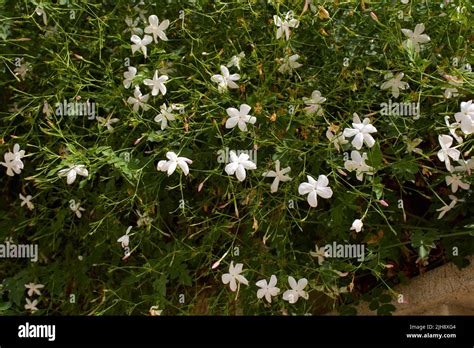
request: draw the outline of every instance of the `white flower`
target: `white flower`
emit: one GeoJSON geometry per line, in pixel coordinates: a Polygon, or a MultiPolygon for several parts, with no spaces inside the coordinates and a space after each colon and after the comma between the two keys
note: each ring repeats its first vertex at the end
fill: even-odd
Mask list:
{"type": "Polygon", "coordinates": [[[134,78],[135,78],[137,71],[136,67],[130,66],[128,67],[128,71],[123,74],[124,77],[123,84],[126,89],[128,89],[132,83],[134,78]]]}
{"type": "Polygon", "coordinates": [[[27,72],[31,70],[31,66],[30,63],[28,63],[23,62],[20,66],[15,68],[14,71],[16,76],[20,76],[23,78],[25,78],[27,72]]]}
{"type": "Polygon", "coordinates": [[[33,294],[37,294],[39,297],[41,294],[40,288],[41,289],[45,287],[44,286],[43,284],[36,284],[31,282],[29,283],[24,285],[28,290],[27,294],[31,297],[33,294]]]}
{"type": "Polygon", "coordinates": [[[288,55],[284,57],[281,66],[277,70],[281,73],[288,73],[291,75],[293,74],[293,70],[298,68],[302,66],[302,64],[298,63],[297,60],[299,59],[299,55],[295,54],[291,56],[288,56],[288,55]]]}
{"type": "Polygon", "coordinates": [[[118,122],[120,120],[117,118],[111,118],[112,115],[109,115],[106,119],[102,117],[98,116],[96,118],[100,125],[106,126],[108,132],[113,133],[114,129],[112,125],[113,124],[118,122]]]}
{"type": "Polygon", "coordinates": [[[445,205],[442,207],[436,210],[437,211],[441,212],[440,213],[437,219],[440,219],[448,212],[459,202],[464,202],[464,200],[462,199],[458,199],[457,197],[453,195],[449,195],[449,197],[451,200],[451,201],[449,205],[445,205]]]}
{"type": "Polygon", "coordinates": [[[155,15],[151,15],[148,19],[150,25],[145,28],[145,33],[154,35],[153,36],[153,40],[154,38],[155,43],[157,43],[157,37],[164,41],[168,41],[168,39],[164,31],[169,27],[170,21],[166,19],[160,23],[158,17],[155,15]]]}
{"type": "Polygon", "coordinates": [[[271,275],[268,285],[266,280],[264,279],[257,282],[256,285],[261,288],[257,292],[257,298],[260,299],[264,297],[270,304],[272,301],[272,296],[276,296],[279,294],[280,290],[279,288],[275,286],[277,283],[277,279],[275,275],[271,275]]]}
{"type": "Polygon", "coordinates": [[[137,221],[137,225],[138,227],[150,225],[149,224],[154,220],[150,217],[149,217],[147,212],[144,212],[142,215],[138,210],[137,213],[139,217],[137,221]]]}
{"type": "Polygon", "coordinates": [[[472,134],[474,131],[474,105],[471,100],[467,102],[461,102],[461,111],[455,114],[454,116],[457,122],[461,123],[461,130],[466,134],[472,134]]]}
{"type": "Polygon", "coordinates": [[[134,97],[130,97],[126,100],[129,104],[133,104],[132,108],[134,112],[138,112],[139,108],[141,107],[143,111],[149,110],[149,106],[146,104],[149,98],[148,94],[144,95],[143,96],[141,92],[139,86],[136,86],[134,92],[134,97]]]}
{"type": "Polygon", "coordinates": [[[446,88],[444,92],[444,96],[446,99],[450,99],[450,98],[459,96],[458,89],[456,88],[446,88]]]}
{"type": "Polygon", "coordinates": [[[422,154],[423,152],[420,148],[416,147],[422,142],[422,139],[418,138],[416,138],[412,140],[409,139],[405,136],[403,136],[403,139],[406,143],[406,153],[411,153],[411,152],[419,154],[422,154]]]}
{"type": "Polygon", "coordinates": [[[471,176],[471,172],[474,168],[474,157],[471,157],[471,158],[466,161],[467,160],[460,159],[458,162],[462,165],[454,167],[453,172],[467,172],[469,176],[470,174],[471,176]]]}
{"type": "Polygon", "coordinates": [[[276,159],[275,164],[275,171],[271,170],[263,173],[263,176],[268,177],[273,177],[275,178],[272,184],[271,185],[271,193],[274,193],[278,191],[279,183],[279,181],[284,182],[292,180],[292,178],[284,174],[288,174],[291,170],[290,166],[280,170],[280,161],[276,159]]]}
{"type": "Polygon", "coordinates": [[[278,39],[282,37],[283,33],[285,33],[286,40],[288,40],[290,35],[290,28],[297,28],[299,25],[299,21],[293,18],[293,15],[291,11],[290,11],[286,13],[285,18],[283,21],[281,17],[280,17],[276,15],[273,16],[274,22],[274,24],[278,27],[276,35],[277,40],[278,39]]]}
{"type": "Polygon", "coordinates": [[[24,306],[25,310],[29,310],[33,313],[39,309],[36,307],[38,303],[38,300],[31,301],[29,298],[26,298],[26,300],[27,304],[24,306]]]}
{"type": "Polygon", "coordinates": [[[26,205],[29,210],[33,210],[34,209],[34,205],[31,201],[32,197],[31,195],[23,196],[20,192],[19,197],[21,201],[22,201],[21,206],[24,206],[26,203],[26,205]]]}
{"type": "Polygon", "coordinates": [[[176,169],[178,165],[186,176],[187,176],[189,172],[188,164],[192,164],[192,160],[185,157],[178,157],[176,153],[170,151],[165,154],[169,161],[163,160],[159,161],[157,165],[157,170],[166,172],[169,177],[176,169]]]}
{"type": "Polygon", "coordinates": [[[6,174],[9,176],[14,176],[14,174],[20,174],[22,169],[24,168],[24,165],[21,159],[25,156],[25,152],[24,150],[20,150],[20,146],[16,143],[13,148],[13,152],[8,152],[4,154],[4,158],[5,162],[0,162],[0,164],[1,164],[7,168],[6,174]]]}
{"type": "Polygon", "coordinates": [[[134,43],[131,45],[132,53],[133,55],[136,51],[141,50],[144,55],[145,58],[147,58],[147,47],[145,47],[153,41],[152,37],[148,35],[145,35],[142,40],[139,36],[135,35],[131,35],[131,41],[134,43]]]}
{"type": "Polygon", "coordinates": [[[129,233],[132,228],[132,226],[129,226],[126,231],[126,234],[120,237],[117,241],[117,242],[121,243],[122,248],[129,246],[129,233]]]}
{"type": "Polygon", "coordinates": [[[137,27],[140,22],[140,18],[137,18],[133,21],[131,17],[126,16],[125,21],[125,22],[127,25],[127,29],[126,29],[122,32],[129,32],[133,35],[141,35],[143,34],[143,30],[142,29],[137,27]]]}
{"type": "Polygon", "coordinates": [[[361,230],[363,226],[363,224],[362,220],[358,219],[355,219],[353,222],[351,227],[350,230],[354,230],[357,233],[359,233],[361,230]]]}
{"type": "Polygon", "coordinates": [[[227,68],[232,68],[230,67],[235,66],[239,71],[240,69],[240,63],[241,59],[245,57],[245,53],[244,52],[240,52],[238,55],[234,55],[230,60],[227,65],[227,68]]]}
{"type": "Polygon", "coordinates": [[[82,216],[82,211],[85,211],[85,209],[81,207],[80,206],[80,202],[77,202],[76,204],[75,200],[71,199],[69,202],[70,209],[75,213],[78,218],[81,218],[82,216]]]}
{"type": "Polygon", "coordinates": [[[386,81],[380,87],[382,90],[389,89],[389,87],[394,98],[398,98],[400,89],[403,90],[409,88],[409,84],[406,82],[400,80],[404,77],[404,72],[400,72],[402,73],[398,73],[394,78],[392,73],[389,73],[385,75],[385,77],[386,81]]]}
{"type": "Polygon", "coordinates": [[[440,161],[445,162],[445,163],[447,170],[451,172],[452,170],[451,166],[450,159],[451,158],[456,161],[459,161],[460,151],[454,148],[450,148],[453,142],[453,138],[451,136],[447,135],[439,135],[438,138],[441,148],[442,149],[438,151],[437,155],[440,161]]]}
{"type": "Polygon", "coordinates": [[[218,85],[218,89],[221,93],[227,90],[227,88],[229,88],[236,89],[240,87],[233,81],[236,81],[240,79],[240,75],[238,74],[230,74],[228,69],[226,66],[222,65],[221,64],[220,69],[222,74],[218,74],[214,75],[211,77],[211,81],[217,83],[218,85]]]}
{"type": "Polygon", "coordinates": [[[430,37],[426,34],[422,34],[425,28],[424,24],[420,23],[415,26],[415,28],[414,32],[408,29],[400,29],[403,33],[408,39],[403,42],[403,46],[405,49],[408,48],[409,42],[417,53],[421,50],[419,44],[421,43],[425,43],[430,41],[430,37]]]}
{"type": "Polygon", "coordinates": [[[225,127],[228,128],[234,128],[237,124],[241,131],[246,132],[247,130],[247,123],[255,124],[256,120],[256,117],[247,114],[250,112],[251,108],[248,104],[245,104],[240,105],[240,111],[235,108],[227,108],[226,111],[229,117],[226,122],[225,127]]]}
{"type": "Polygon", "coordinates": [[[234,151],[230,151],[230,157],[231,163],[227,164],[225,170],[228,175],[232,175],[236,174],[237,179],[242,182],[246,177],[246,170],[253,170],[257,168],[255,163],[249,160],[249,155],[244,153],[240,154],[238,157],[234,151]]]}
{"type": "Polygon", "coordinates": [[[461,124],[458,122],[450,123],[449,120],[449,116],[445,116],[444,118],[446,126],[447,126],[451,135],[459,144],[463,143],[463,138],[457,134],[456,130],[460,129],[461,124]]]}
{"type": "Polygon", "coordinates": [[[344,134],[342,133],[334,134],[331,130],[329,127],[326,133],[326,136],[331,143],[333,143],[337,150],[337,151],[341,151],[340,150],[343,145],[348,143],[348,142],[345,138],[344,134]]]}
{"type": "Polygon", "coordinates": [[[358,150],[362,149],[363,142],[370,148],[374,146],[375,142],[374,138],[369,134],[377,132],[377,130],[370,122],[370,118],[364,118],[363,122],[361,122],[359,116],[354,112],[353,117],[352,128],[348,128],[344,129],[343,133],[345,137],[355,137],[352,141],[352,145],[358,150]]]}
{"type": "Polygon", "coordinates": [[[156,306],[151,306],[149,310],[149,314],[152,316],[161,316],[163,310],[159,310],[159,306],[155,305],[156,306]]]}
{"type": "Polygon", "coordinates": [[[317,207],[317,197],[318,195],[325,199],[332,197],[333,193],[332,188],[328,187],[329,181],[326,175],[319,175],[318,180],[315,180],[312,176],[307,175],[308,182],[301,183],[298,188],[298,191],[300,195],[308,194],[307,201],[311,207],[317,207]]]}
{"type": "Polygon", "coordinates": [[[291,288],[291,290],[289,290],[285,291],[283,295],[283,299],[291,304],[292,304],[296,303],[299,298],[300,297],[301,297],[307,300],[309,297],[308,293],[304,291],[304,289],[308,283],[307,279],[303,278],[298,280],[298,284],[296,281],[292,276],[288,276],[288,282],[291,288]]]}
{"type": "Polygon", "coordinates": [[[166,103],[165,103],[160,106],[160,114],[157,115],[154,119],[155,122],[160,123],[161,121],[161,129],[164,130],[168,125],[168,121],[172,121],[175,120],[175,115],[171,112],[174,110],[173,107],[167,107],[166,103]]]}
{"type": "Polygon", "coordinates": [[[451,189],[453,193],[456,193],[459,187],[460,187],[465,190],[467,190],[470,188],[470,184],[464,182],[460,179],[463,178],[459,175],[454,174],[451,176],[446,176],[445,181],[446,179],[446,183],[448,186],[451,185],[451,189]]]}
{"type": "Polygon", "coordinates": [[[154,96],[158,95],[159,90],[163,96],[166,94],[167,90],[165,85],[164,82],[168,80],[168,76],[166,75],[159,76],[158,74],[158,70],[155,70],[154,76],[153,79],[146,79],[142,82],[146,85],[151,87],[152,89],[152,93],[151,91],[152,96],[154,96]]]}
{"type": "Polygon", "coordinates": [[[71,185],[76,179],[76,175],[78,174],[87,178],[89,174],[87,169],[86,169],[84,165],[75,165],[71,164],[70,163],[69,168],[60,170],[58,173],[59,176],[66,176],[67,178],[67,184],[71,185]]]}
{"type": "Polygon", "coordinates": [[[310,98],[304,97],[303,98],[304,104],[308,105],[305,109],[307,113],[311,113],[309,114],[316,113],[318,117],[319,116],[323,115],[323,110],[320,104],[326,101],[326,98],[322,97],[320,91],[316,90],[314,90],[310,98]]]}
{"type": "Polygon", "coordinates": [[[240,274],[242,272],[243,264],[241,263],[237,263],[234,268],[233,262],[232,260],[229,269],[229,273],[226,273],[222,275],[222,280],[223,284],[229,284],[230,282],[230,287],[231,291],[235,292],[237,289],[237,282],[240,286],[240,284],[248,285],[248,282],[246,278],[240,274]]]}
{"type": "Polygon", "coordinates": [[[318,263],[320,266],[324,262],[325,256],[326,258],[325,246],[319,247],[317,245],[315,246],[316,252],[310,251],[310,255],[313,257],[315,257],[318,259],[318,263]]]}
{"type": "Polygon", "coordinates": [[[365,162],[367,159],[367,153],[360,154],[359,151],[353,150],[351,153],[351,160],[346,160],[344,164],[345,169],[351,171],[356,171],[356,178],[362,182],[364,173],[370,175],[374,174],[372,173],[373,167],[367,165],[365,162]]]}

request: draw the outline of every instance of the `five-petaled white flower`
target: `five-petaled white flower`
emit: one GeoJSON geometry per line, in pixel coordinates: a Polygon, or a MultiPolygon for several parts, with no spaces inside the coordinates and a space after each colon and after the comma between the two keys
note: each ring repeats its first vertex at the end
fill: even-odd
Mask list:
{"type": "Polygon", "coordinates": [[[5,162],[0,162],[0,164],[1,164],[7,168],[7,170],[6,174],[9,176],[14,176],[14,174],[20,174],[22,169],[24,168],[24,164],[21,159],[25,156],[25,152],[24,150],[20,150],[20,148],[19,144],[15,144],[13,148],[13,152],[8,152],[4,154],[4,158],[5,162]]]}
{"type": "Polygon", "coordinates": [[[167,107],[166,103],[165,103],[160,106],[160,114],[157,115],[154,119],[155,122],[160,123],[161,121],[161,129],[164,130],[168,125],[168,121],[174,121],[175,119],[175,115],[171,112],[175,109],[171,106],[172,107],[167,107]]]}
{"type": "Polygon", "coordinates": [[[133,35],[141,35],[143,34],[143,30],[141,28],[137,27],[140,22],[140,18],[137,18],[134,20],[126,15],[125,22],[127,25],[127,29],[126,29],[122,32],[129,32],[133,35]]]}
{"type": "Polygon", "coordinates": [[[226,122],[225,127],[228,128],[234,128],[237,124],[240,131],[247,132],[247,123],[255,124],[256,120],[255,116],[248,115],[251,109],[250,105],[244,104],[240,105],[240,111],[232,107],[225,109],[229,117],[226,122]]]}
{"type": "Polygon", "coordinates": [[[333,194],[332,188],[328,187],[329,181],[326,175],[319,175],[318,180],[315,179],[309,175],[307,175],[308,182],[301,183],[298,188],[299,195],[304,195],[308,194],[307,201],[311,207],[317,207],[318,202],[317,201],[317,195],[325,199],[329,199],[333,194]]]}
{"type": "Polygon", "coordinates": [[[211,77],[211,81],[217,83],[218,85],[218,89],[221,93],[227,90],[227,88],[229,88],[236,89],[240,87],[233,81],[236,81],[240,79],[240,75],[238,74],[230,74],[229,71],[227,67],[223,65],[220,66],[221,74],[216,74],[211,77]]]}
{"type": "Polygon", "coordinates": [[[21,201],[21,206],[24,206],[26,203],[26,205],[29,210],[33,210],[34,209],[34,205],[31,201],[32,197],[31,195],[23,196],[20,192],[19,197],[22,202],[21,201]]]}
{"type": "Polygon", "coordinates": [[[148,213],[145,211],[143,214],[138,211],[137,210],[137,214],[139,217],[137,220],[137,225],[138,227],[145,226],[149,225],[153,220],[153,218],[149,217],[148,213]]]}
{"type": "Polygon", "coordinates": [[[275,164],[275,171],[271,170],[263,173],[263,176],[268,177],[273,177],[275,178],[272,184],[271,185],[271,193],[274,193],[278,191],[279,183],[279,181],[284,182],[292,180],[292,178],[285,174],[289,173],[291,170],[290,166],[280,170],[280,161],[276,159],[275,164]]]}
{"type": "Polygon", "coordinates": [[[121,243],[122,248],[128,247],[129,245],[129,233],[132,228],[132,226],[129,226],[126,231],[126,234],[120,237],[117,241],[117,242],[121,243]]]}
{"type": "Polygon", "coordinates": [[[467,102],[461,102],[461,111],[456,113],[455,116],[454,114],[456,120],[461,126],[461,130],[466,134],[472,134],[474,131],[474,105],[471,100],[467,102]]]}
{"type": "Polygon", "coordinates": [[[166,172],[169,177],[176,169],[178,165],[183,172],[186,177],[189,173],[189,169],[188,164],[192,164],[192,160],[185,157],[178,157],[175,152],[170,151],[165,154],[169,161],[164,160],[160,160],[157,165],[157,170],[166,172]]]}
{"type": "Polygon", "coordinates": [[[44,286],[43,284],[36,284],[31,282],[29,283],[24,285],[28,290],[27,294],[31,297],[33,294],[37,294],[39,297],[41,294],[40,288],[41,289],[45,287],[44,286]]]}
{"type": "Polygon", "coordinates": [[[134,92],[134,97],[130,97],[126,100],[129,104],[133,104],[132,108],[134,112],[138,112],[139,108],[141,107],[143,111],[145,111],[149,109],[149,107],[146,103],[148,102],[149,96],[148,94],[142,96],[142,92],[140,90],[139,86],[136,86],[134,92]]]}
{"type": "Polygon", "coordinates": [[[65,176],[67,177],[67,184],[71,185],[72,184],[73,184],[76,179],[77,174],[82,175],[80,176],[88,177],[89,174],[87,169],[86,169],[84,165],[77,165],[69,164],[69,168],[59,170],[58,175],[62,177],[65,176]]]}
{"type": "Polygon", "coordinates": [[[137,71],[136,67],[130,66],[128,67],[128,71],[123,74],[124,77],[123,84],[126,89],[128,89],[132,83],[134,78],[135,78],[137,71]]]}
{"type": "Polygon", "coordinates": [[[38,300],[31,301],[29,298],[26,298],[27,305],[26,303],[24,306],[25,310],[29,310],[33,313],[39,309],[36,307],[38,303],[38,300]]]}
{"type": "Polygon", "coordinates": [[[450,158],[451,158],[456,161],[459,161],[460,151],[454,148],[450,148],[453,142],[453,138],[451,136],[447,135],[439,135],[438,138],[441,148],[442,149],[438,151],[437,155],[440,161],[444,162],[448,171],[452,171],[451,163],[450,162],[450,158]]]}
{"type": "Polygon", "coordinates": [[[355,219],[353,222],[351,227],[350,230],[354,230],[357,233],[359,233],[361,230],[363,226],[363,224],[362,220],[358,219],[355,219]]]}
{"type": "Polygon", "coordinates": [[[264,297],[270,304],[272,301],[272,296],[276,296],[279,294],[280,290],[277,286],[276,288],[277,281],[277,277],[275,275],[271,275],[270,280],[268,283],[265,279],[261,280],[256,283],[257,286],[261,288],[262,289],[257,290],[257,298],[260,299],[264,297]]]}
{"type": "Polygon", "coordinates": [[[317,245],[315,246],[316,252],[310,251],[310,255],[313,257],[316,257],[318,260],[318,264],[321,265],[322,265],[326,256],[325,246],[319,247],[317,245]]]}
{"type": "Polygon", "coordinates": [[[231,291],[235,292],[237,289],[237,285],[244,284],[244,285],[248,285],[248,281],[247,280],[244,276],[240,274],[242,272],[243,268],[243,264],[241,263],[237,263],[234,268],[233,261],[231,261],[231,263],[229,267],[229,273],[226,273],[222,275],[222,280],[223,284],[229,284],[230,286],[231,291]]]}
{"type": "Polygon", "coordinates": [[[70,209],[75,213],[78,218],[81,218],[82,216],[82,211],[85,211],[85,209],[81,207],[80,206],[80,202],[78,202],[76,203],[74,199],[71,199],[69,202],[70,209]]]}
{"type": "Polygon", "coordinates": [[[111,118],[112,115],[110,115],[106,118],[105,118],[98,116],[96,118],[99,123],[101,125],[106,127],[108,132],[111,133],[113,133],[114,129],[112,125],[113,124],[119,122],[119,119],[117,118],[111,118]]]}
{"type": "Polygon", "coordinates": [[[444,96],[446,99],[450,99],[450,98],[459,96],[459,92],[457,88],[451,87],[447,87],[444,92],[444,96]]]}
{"type": "Polygon", "coordinates": [[[230,60],[227,65],[227,68],[232,68],[230,67],[235,66],[239,71],[240,69],[240,63],[241,59],[245,57],[245,53],[243,51],[238,54],[239,55],[234,55],[230,60]]]}
{"type": "Polygon", "coordinates": [[[403,140],[405,141],[406,145],[406,153],[410,153],[413,152],[413,153],[422,154],[423,152],[421,149],[417,147],[422,141],[422,139],[418,138],[416,138],[412,140],[408,139],[406,136],[403,136],[403,140]]]}
{"type": "Polygon", "coordinates": [[[462,176],[454,174],[450,176],[446,176],[445,181],[446,179],[446,184],[451,186],[452,193],[456,193],[459,187],[465,190],[467,190],[470,188],[470,184],[462,181],[462,176]]]}
{"type": "Polygon", "coordinates": [[[317,90],[314,90],[310,98],[304,97],[303,98],[304,103],[309,106],[305,107],[306,112],[311,114],[315,112],[317,116],[321,116],[323,114],[323,110],[321,106],[321,103],[325,102],[326,98],[321,96],[321,92],[317,90]]]}
{"type": "Polygon", "coordinates": [[[257,168],[255,163],[249,160],[249,154],[241,153],[238,157],[234,151],[230,151],[230,157],[231,163],[227,164],[225,170],[228,175],[236,175],[237,179],[242,182],[246,177],[246,170],[253,170],[257,168]]]}
{"type": "Polygon", "coordinates": [[[291,276],[288,277],[288,282],[291,288],[291,290],[289,290],[285,291],[283,295],[283,299],[291,304],[292,304],[296,303],[299,298],[300,297],[301,297],[307,300],[309,297],[308,293],[304,290],[308,282],[306,278],[299,279],[298,282],[291,276]]]}
{"type": "Polygon", "coordinates": [[[364,118],[363,122],[361,122],[359,116],[354,112],[353,117],[352,128],[348,128],[344,129],[343,133],[345,137],[354,137],[352,141],[352,145],[359,151],[362,147],[364,142],[370,149],[373,145],[374,147],[375,142],[374,138],[369,134],[377,132],[377,130],[370,122],[370,118],[364,118]]]}
{"type": "Polygon", "coordinates": [[[329,141],[334,145],[338,152],[339,152],[341,148],[343,145],[348,143],[348,140],[346,140],[344,134],[342,133],[334,134],[329,127],[328,130],[326,132],[326,136],[329,141]]]}
{"type": "Polygon", "coordinates": [[[461,159],[458,161],[460,164],[460,166],[457,166],[453,168],[453,172],[465,172],[470,176],[473,169],[474,171],[474,157],[471,157],[471,158],[466,161],[466,160],[461,159]]]}
{"type": "Polygon", "coordinates": [[[405,49],[408,48],[409,42],[417,54],[420,50],[420,43],[425,43],[430,41],[430,37],[426,34],[422,34],[425,28],[424,24],[420,23],[415,26],[415,28],[414,33],[412,30],[406,29],[400,29],[403,33],[408,39],[403,42],[403,46],[405,49]]]}
{"type": "Polygon", "coordinates": [[[399,96],[399,89],[404,90],[408,88],[409,88],[409,84],[405,81],[401,81],[404,76],[404,72],[399,72],[394,78],[392,73],[389,73],[384,76],[387,81],[385,81],[380,87],[382,90],[389,89],[389,87],[394,98],[398,98],[399,96]]]}
{"type": "Polygon", "coordinates": [[[157,43],[157,37],[164,41],[168,41],[168,39],[164,31],[169,27],[170,21],[166,19],[159,23],[159,18],[155,15],[151,15],[148,19],[150,25],[145,28],[145,33],[154,35],[153,36],[153,40],[154,38],[155,43],[157,43]]]}
{"type": "Polygon", "coordinates": [[[154,74],[153,79],[146,79],[142,82],[146,85],[151,87],[152,89],[152,93],[151,91],[152,96],[157,96],[159,91],[164,97],[165,93],[166,95],[167,89],[164,82],[168,80],[168,76],[166,75],[159,76],[158,73],[158,69],[157,71],[156,69],[154,74]]]}
{"type": "Polygon", "coordinates": [[[134,43],[131,45],[132,53],[133,55],[136,51],[141,50],[144,55],[145,58],[147,58],[147,45],[151,43],[153,39],[151,36],[147,35],[144,36],[142,40],[138,35],[132,35],[130,40],[134,43]]]}
{"type": "Polygon", "coordinates": [[[290,28],[297,28],[299,25],[299,21],[293,18],[293,14],[290,10],[289,12],[287,12],[284,19],[276,15],[273,16],[274,22],[274,24],[278,27],[277,31],[276,36],[277,39],[282,38],[284,32],[286,40],[288,40],[290,35],[290,28]]]}
{"type": "Polygon", "coordinates": [[[448,212],[459,202],[464,202],[464,200],[462,199],[458,199],[456,196],[452,195],[447,196],[451,199],[451,201],[449,205],[445,205],[442,207],[438,209],[435,210],[439,212],[441,212],[440,213],[437,219],[440,219],[448,212]]]}
{"type": "Polygon", "coordinates": [[[299,59],[299,55],[295,54],[291,56],[288,56],[288,55],[283,58],[282,63],[278,70],[281,73],[288,73],[291,75],[293,74],[293,70],[298,68],[302,66],[303,65],[296,61],[299,59]]]}
{"type": "Polygon", "coordinates": [[[367,159],[367,153],[363,153],[361,157],[360,151],[353,150],[351,153],[351,160],[347,159],[344,164],[345,169],[349,171],[356,171],[356,178],[362,182],[364,173],[370,175],[374,174],[372,173],[373,168],[365,163],[367,159]]]}

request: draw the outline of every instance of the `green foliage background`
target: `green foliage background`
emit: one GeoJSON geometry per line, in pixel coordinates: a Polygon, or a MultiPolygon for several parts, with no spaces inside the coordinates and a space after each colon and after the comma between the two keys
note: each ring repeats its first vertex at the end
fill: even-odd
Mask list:
{"type": "MultiPolygon", "coordinates": [[[[32,1],[0,0],[0,129],[3,141],[0,153],[6,153],[17,142],[27,153],[21,175],[0,177],[0,239],[12,237],[15,242],[39,243],[40,261],[2,260],[0,266],[3,296],[0,311],[4,314],[24,314],[25,283],[34,282],[46,284],[36,314],[147,314],[151,305],[159,305],[165,314],[243,314],[320,313],[335,306],[350,315],[362,292],[379,289],[369,300],[418,272],[415,262],[422,247],[434,243],[430,267],[452,260],[462,266],[474,249],[472,191],[457,192],[464,201],[438,221],[436,210],[449,200],[445,183],[446,169],[436,156],[438,134],[448,134],[443,117],[459,111],[459,102],[472,99],[473,73],[460,68],[472,60],[472,4],[468,1],[453,1],[442,9],[436,1],[411,1],[407,6],[397,1],[316,1],[302,14],[304,1],[150,1],[142,5],[127,1],[32,1]],[[350,127],[353,112],[370,116],[377,130],[375,147],[366,150],[377,174],[359,183],[352,172],[344,176],[336,169],[343,168],[344,158],[325,137],[328,126],[350,127]],[[126,102],[134,89],[124,89],[122,82],[126,59],[139,70],[136,81],[151,78],[155,69],[168,69],[168,94],[151,98],[152,110],[135,114],[126,102]],[[138,18],[136,9],[172,21],[167,31],[169,41],[149,44],[147,60],[138,52],[132,55],[125,17],[138,18]],[[276,273],[282,291],[287,288],[287,275],[309,279],[310,300],[291,305],[276,297],[272,306],[257,300],[255,282],[276,273]],[[380,89],[385,73],[404,72],[411,89],[402,92],[398,101],[421,102],[421,118],[380,116],[380,104],[392,97],[380,89]],[[91,119],[43,115],[43,105],[79,98],[97,102],[100,116],[118,118],[113,134],[91,119]],[[217,150],[258,148],[257,167],[242,184],[224,172],[224,165],[216,162],[217,150]],[[308,251],[332,241],[343,243],[368,243],[365,261],[327,259],[321,267],[308,251]],[[335,195],[312,209],[298,192],[298,185],[309,176],[327,175],[335,195]],[[240,88],[221,95],[209,78],[242,50],[246,55],[241,62],[240,88]],[[226,109],[244,103],[249,104],[258,122],[246,133],[224,129],[226,109]],[[168,150],[194,160],[189,177],[175,174],[169,177],[155,169],[168,150]],[[417,23],[424,23],[431,40],[417,56],[402,49],[402,28],[413,29],[417,23]],[[243,263],[250,287],[241,287],[238,300],[220,280],[231,260],[243,263]],[[291,9],[301,22],[288,41],[276,39],[272,15],[283,15],[291,9]],[[153,120],[163,102],[185,104],[185,111],[163,131],[153,120]],[[284,167],[291,166],[292,181],[281,184],[278,193],[270,194],[270,180],[261,175],[272,168],[278,158],[284,167]],[[323,117],[305,114],[303,100],[317,88],[326,99],[323,117]],[[89,169],[89,178],[78,177],[72,186],[56,174],[70,163],[83,164],[89,169]],[[300,55],[301,68],[291,77],[277,72],[285,53],[300,55]],[[445,73],[462,79],[458,98],[444,99],[443,90],[451,85],[442,77],[445,73]],[[132,225],[132,254],[125,262],[118,238],[132,225]],[[403,136],[422,139],[423,155],[407,154],[403,136]],[[24,79],[14,74],[16,57],[30,64],[24,79]],[[19,193],[33,195],[34,211],[20,207],[19,193]],[[79,220],[69,208],[69,199],[79,201],[86,210],[79,220]],[[362,233],[349,232],[353,220],[366,214],[362,233]],[[354,286],[353,292],[328,299],[336,288],[354,286]],[[136,227],[139,214],[147,213],[152,220],[147,226],[136,227]],[[41,4],[48,18],[48,27],[34,11],[41,4]],[[215,271],[210,266],[228,251],[232,251],[215,271]],[[321,19],[319,5],[327,10],[330,18],[321,19]],[[452,256],[452,247],[459,247],[459,256],[452,256]],[[458,67],[452,65],[454,56],[460,58],[458,67]],[[404,200],[404,209],[398,208],[398,199],[404,200]],[[377,202],[382,199],[390,204],[387,208],[377,202]],[[343,278],[336,272],[350,272],[343,278]],[[396,266],[387,271],[386,263],[396,266]]],[[[474,139],[467,137],[460,150],[468,160],[474,139]]],[[[141,84],[143,95],[150,90],[141,84]]]]}

